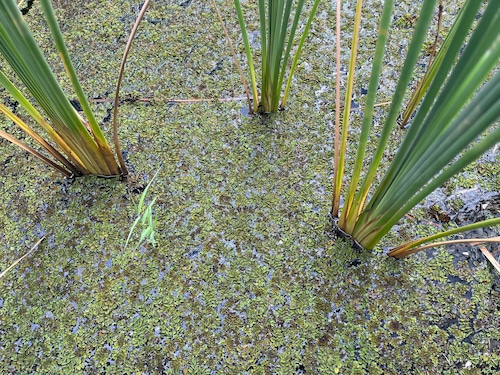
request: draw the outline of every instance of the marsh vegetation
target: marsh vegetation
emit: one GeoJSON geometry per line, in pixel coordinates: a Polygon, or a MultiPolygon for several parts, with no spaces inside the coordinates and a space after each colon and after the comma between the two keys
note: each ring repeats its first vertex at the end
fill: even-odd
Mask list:
{"type": "MultiPolygon", "coordinates": [[[[331,233],[330,212],[333,165],[335,43],[333,6],[321,1],[307,41],[308,56],[297,67],[286,111],[266,116],[247,116],[242,113],[247,104],[234,61],[210,2],[181,1],[153,4],[146,15],[127,65],[122,89],[119,132],[129,173],[127,181],[90,177],[68,180],[6,141],[0,141],[0,271],[15,261],[44,236],[43,242],[0,281],[0,373],[32,373],[77,372],[117,374],[127,373],[358,374],[437,373],[494,374],[499,371],[500,337],[500,277],[475,246],[438,247],[399,261],[384,256],[390,246],[472,221],[499,216],[500,152],[496,146],[404,216],[373,251],[360,253],[331,233]],[[146,186],[156,219],[155,242],[124,247],[128,234],[138,214],[137,207],[146,186]]],[[[111,137],[111,100],[124,44],[141,5],[131,0],[74,2],[53,1],[69,51],[93,110],[106,136],[111,137]]],[[[380,130],[385,104],[395,87],[402,54],[409,43],[417,2],[401,1],[395,9],[388,49],[392,57],[384,61],[373,123],[380,130]]],[[[378,2],[366,2],[358,54],[358,81],[368,82],[371,55],[376,36],[378,2]]],[[[26,17],[64,89],[72,92],[36,1],[26,17]]],[[[242,61],[245,54],[232,1],[220,1],[229,34],[242,61]]],[[[357,142],[367,86],[354,90],[350,139],[357,142]]],[[[390,161],[407,130],[396,127],[390,134],[386,157],[390,161]]],[[[443,33],[448,30],[458,7],[450,4],[443,14],[443,33]]],[[[346,170],[353,167],[356,149],[346,151],[346,170]]],[[[22,138],[9,120],[1,118],[0,126],[22,138]]],[[[15,109],[18,105],[2,90],[2,103],[15,109]]],[[[248,29],[259,30],[259,20],[248,16],[248,29]]],[[[492,226],[478,235],[498,235],[500,228],[492,226]]],[[[427,59],[423,56],[413,82],[423,73],[427,59]]],[[[345,17],[353,17],[354,6],[344,4],[345,17]]],[[[352,22],[341,25],[348,38],[352,32],[352,22]]],[[[490,244],[486,247],[498,258],[498,245],[490,244]]],[[[349,56],[342,56],[342,70],[345,74],[349,56]]],[[[373,152],[377,139],[370,140],[367,153],[373,152]]]]}

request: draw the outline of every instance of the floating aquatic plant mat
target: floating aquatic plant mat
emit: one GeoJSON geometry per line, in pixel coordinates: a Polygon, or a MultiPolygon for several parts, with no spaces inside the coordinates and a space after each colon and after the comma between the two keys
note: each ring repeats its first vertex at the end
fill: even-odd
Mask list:
{"type": "MultiPolygon", "coordinates": [[[[492,150],[400,222],[383,244],[372,253],[358,253],[341,241],[328,236],[333,150],[333,11],[322,1],[311,30],[307,63],[299,63],[287,110],[268,117],[248,117],[240,113],[246,101],[161,104],[161,98],[225,98],[245,96],[239,77],[210,1],[156,2],[147,13],[130,56],[122,88],[123,97],[155,97],[152,103],[123,101],[120,108],[120,137],[130,175],[126,182],[91,177],[68,181],[6,142],[0,142],[0,273],[31,249],[44,236],[37,248],[0,279],[0,374],[100,373],[113,374],[398,374],[439,373],[498,374],[500,353],[499,275],[479,251],[468,245],[431,249],[402,260],[388,259],[383,248],[452,227],[465,210],[479,217],[495,215],[493,202],[499,189],[499,148],[492,150]],[[147,242],[135,250],[135,242],[123,250],[143,191],[159,168],[145,200],[157,198],[152,208],[157,221],[154,246],[147,242]]],[[[123,42],[141,6],[137,2],[67,1],[53,1],[67,44],[81,75],[82,86],[94,98],[108,98],[113,91],[123,42]]],[[[408,43],[413,2],[401,2],[396,13],[397,36],[390,40],[390,48],[395,54],[408,43]]],[[[49,49],[48,36],[36,1],[27,17],[58,74],[64,75],[56,53],[49,49]]],[[[238,40],[239,27],[233,15],[233,1],[219,1],[232,40],[238,40]]],[[[393,60],[387,60],[381,94],[394,88],[393,60]]],[[[90,101],[99,121],[109,117],[111,103],[90,101]]],[[[366,70],[368,42],[359,50],[361,83],[366,70]]],[[[362,36],[372,41],[376,21],[366,17],[362,36]]],[[[443,16],[443,30],[457,7],[450,4],[443,16]]],[[[405,130],[398,128],[391,137],[395,149],[405,130]]],[[[484,245],[498,261],[498,244],[484,245]]],[[[353,100],[360,104],[365,98],[360,88],[353,100]]],[[[104,133],[111,134],[111,124],[102,120],[104,133]]],[[[490,228],[486,236],[498,236],[498,228],[490,228]]],[[[367,3],[366,9],[377,9],[378,2],[367,3]]],[[[6,120],[0,119],[0,127],[13,126],[6,120]]],[[[15,108],[2,91],[2,101],[15,108]]],[[[259,20],[248,19],[255,31],[259,20]]],[[[245,54],[240,42],[236,53],[245,54]]],[[[355,149],[346,156],[352,162],[355,149]]],[[[354,124],[360,112],[353,112],[354,124]]]]}

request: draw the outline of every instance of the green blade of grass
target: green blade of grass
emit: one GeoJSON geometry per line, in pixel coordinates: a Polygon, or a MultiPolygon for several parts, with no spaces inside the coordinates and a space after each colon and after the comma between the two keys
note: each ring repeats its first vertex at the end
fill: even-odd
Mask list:
{"type": "Polygon", "coordinates": [[[469,30],[470,24],[467,17],[476,14],[481,2],[466,0],[452,26],[441,47],[432,61],[425,74],[412,95],[403,114],[402,127],[406,124],[427,91],[439,68],[445,56],[451,57],[456,53],[449,51],[452,40],[456,40],[455,35],[459,30],[469,30]],[[472,6],[476,8],[471,8],[472,6]]]}
{"type": "Polygon", "coordinates": [[[63,173],[68,177],[72,176],[74,173],[78,173],[72,164],[68,162],[66,158],[62,155],[50,144],[16,115],[0,102],[0,110],[8,119],[12,121],[56,159],[68,168],[70,172],[54,163],[52,161],[48,162],[49,159],[40,156],[40,152],[33,152],[34,149],[24,144],[22,145],[13,137],[7,137],[5,132],[1,131],[1,136],[24,149],[45,162],[49,165],[59,170],[64,169],[63,173]]]}
{"type": "Polygon", "coordinates": [[[158,174],[161,169],[158,169],[151,179],[150,181],[144,190],[141,195],[137,209],[138,216],[139,215],[140,215],[142,211],[142,208],[150,187],[156,178],[158,174]]]}
{"type": "MultiPolygon", "coordinates": [[[[270,111],[274,112],[278,111],[281,92],[280,77],[282,72],[286,71],[287,57],[286,52],[283,54],[285,43],[287,36],[288,26],[293,2],[291,0],[287,0],[284,9],[283,8],[284,3],[280,0],[277,11],[278,11],[280,15],[279,19],[275,20],[274,31],[275,44],[273,48],[274,54],[272,64],[273,67],[269,78],[271,95],[270,102],[270,111]]],[[[293,26],[295,22],[299,18],[303,3],[303,1],[301,0],[295,9],[294,23],[292,23],[292,28],[288,37],[287,49],[288,51],[288,45],[293,44],[293,39],[295,30],[293,26]]]]}
{"type": "MultiPolygon", "coordinates": [[[[494,56],[487,52],[494,40],[490,37],[495,34],[494,22],[496,11],[485,13],[484,17],[473,35],[446,86],[441,92],[442,86],[449,73],[457,55],[468,33],[479,7],[478,2],[469,2],[460,23],[461,27],[457,29],[454,37],[451,41],[447,54],[440,65],[435,77],[421,105],[403,142],[386,175],[386,180],[401,173],[404,165],[412,165],[411,158],[415,160],[428,149],[428,142],[424,142],[425,139],[436,139],[444,130],[443,123],[455,117],[459,110],[472,95],[476,89],[496,62],[494,56]],[[477,62],[476,57],[483,54],[490,56],[490,62],[484,65],[479,72],[471,67],[477,62]],[[481,43],[482,39],[486,43],[481,43]]],[[[385,181],[380,186],[386,186],[385,181]]]]}
{"type": "MultiPolygon", "coordinates": [[[[373,247],[384,234],[388,232],[395,223],[404,216],[407,212],[440,186],[463,169],[463,168],[471,163],[478,158],[487,150],[495,146],[500,138],[500,129],[497,129],[475,146],[471,148],[461,156],[459,160],[444,170],[427,185],[404,204],[402,205],[400,209],[393,213],[392,218],[378,218],[378,227],[375,225],[377,219],[372,219],[371,226],[371,228],[379,228],[371,233],[371,246],[373,247]]],[[[365,229],[369,228],[366,224],[365,229]]]]}
{"type": "MultiPolygon", "coordinates": [[[[255,106],[255,110],[259,109],[266,113],[279,111],[281,90],[296,32],[304,4],[304,0],[299,0],[294,7],[294,0],[258,0],[258,7],[260,26],[261,60],[261,92],[260,103],[258,99],[257,84],[252,56],[245,25],[240,0],[234,0],[236,11],[242,34],[249,67],[255,106]],[[290,25],[293,15],[293,20],[290,25]]],[[[284,99],[281,103],[281,109],[285,105],[293,73],[297,65],[299,56],[312,23],[313,18],[320,0],[315,0],[313,7],[309,15],[307,23],[292,64],[291,73],[285,90],[284,99]]]]}
{"type": "MultiPolygon", "coordinates": [[[[454,162],[440,173],[426,185],[425,184],[433,175],[432,171],[426,170],[422,172],[425,176],[411,175],[412,183],[406,188],[401,188],[395,193],[386,193],[391,195],[382,195],[386,199],[363,214],[358,222],[354,233],[359,242],[367,248],[372,248],[385,233],[407,212],[429,194],[500,141],[500,128],[497,128],[468,150],[454,162]]],[[[500,115],[500,75],[500,70],[493,77],[481,90],[453,123],[442,138],[443,149],[441,149],[442,153],[438,158],[430,156],[421,160],[422,164],[431,165],[435,174],[443,167],[447,165],[460,150],[453,152],[448,148],[465,147],[487,129],[500,115]]]]}
{"type": "MultiPolygon", "coordinates": [[[[262,68],[261,77],[261,91],[263,91],[263,87],[267,87],[267,82],[263,80],[265,80],[268,74],[268,69],[270,69],[268,62],[268,54],[269,52],[267,46],[268,42],[267,29],[266,5],[265,0],[259,0],[259,13],[260,33],[261,55],[261,70],[262,68]]],[[[262,103],[257,103],[256,109],[260,104],[262,103]]]]}
{"type": "Polygon", "coordinates": [[[67,74],[90,126],[95,141],[104,159],[111,174],[116,175],[120,174],[112,151],[94,116],[87,99],[80,84],[65,44],[63,40],[63,36],[56,19],[50,0],[41,0],[41,5],[55,44],[60,55],[67,74]]]}
{"type": "MultiPolygon", "coordinates": [[[[283,110],[285,108],[293,76],[296,68],[298,64],[298,61],[310,29],[319,4],[319,0],[315,0],[303,32],[296,52],[294,56],[291,68],[290,67],[289,75],[286,86],[284,90],[283,98],[280,105],[283,110]]],[[[290,34],[290,38],[285,55],[285,59],[283,65],[285,68],[292,45],[291,42],[295,33],[298,24],[300,13],[298,10],[293,22],[292,27],[290,34]]],[[[283,67],[281,74],[278,88],[279,86],[281,89],[284,79],[285,69],[283,67]]],[[[300,1],[300,11],[303,5],[302,6],[303,1],[300,1]]]]}
{"type": "Polygon", "coordinates": [[[124,250],[126,249],[131,238],[135,230],[135,229],[139,222],[141,218],[139,215],[134,221],[130,229],[128,236],[126,240],[126,242],[124,246],[124,250]]]}
{"type": "Polygon", "coordinates": [[[437,0],[424,0],[410,45],[409,44],[407,55],[397,85],[379,140],[377,147],[368,168],[368,171],[356,196],[353,200],[354,204],[352,209],[360,213],[363,206],[384,153],[386,146],[395,123],[409,82],[413,74],[413,68],[417,60],[429,26],[435,6],[437,0]]]}
{"type": "Polygon", "coordinates": [[[378,35],[368,89],[360,136],[355,163],[341,216],[339,219],[339,226],[348,233],[352,233],[353,229],[362,207],[358,204],[354,210],[351,209],[353,204],[360,178],[371,127],[373,116],[375,101],[381,72],[384,53],[388,35],[388,31],[390,24],[394,7],[394,0],[385,0],[380,21],[378,35]]]}
{"type": "Polygon", "coordinates": [[[42,128],[54,142],[59,147],[65,152],[68,157],[77,167],[77,168],[47,142],[36,132],[23,121],[22,121],[4,106],[2,106],[2,112],[19,126],[28,134],[32,137],[43,147],[70,170],[74,176],[81,175],[79,171],[86,170],[80,160],[72,153],[71,149],[67,144],[51,126],[47,122],[43,117],[24,96],[0,70],[0,84],[4,86],[10,94],[28,113],[42,128]]]}
{"type": "Polygon", "coordinates": [[[27,88],[31,94],[50,119],[51,125],[64,140],[89,172],[95,174],[109,175],[113,172],[108,168],[105,158],[95,141],[65,95],[41,52],[19,10],[13,0],[5,0],[0,3],[0,52],[27,88]]]}
{"type": "MultiPolygon", "coordinates": [[[[241,5],[239,0],[234,0],[236,10],[239,24],[241,29],[242,35],[243,40],[249,68],[251,85],[254,104],[254,111],[257,112],[259,104],[259,97],[257,89],[257,84],[254,65],[253,62],[252,54],[248,37],[242,11],[241,5]]],[[[260,7],[263,0],[259,0],[259,7],[260,7]]],[[[263,57],[265,54],[265,50],[262,51],[263,57]]]]}
{"type": "MultiPolygon", "coordinates": [[[[490,125],[498,116],[497,110],[500,85],[500,76],[497,72],[490,81],[480,91],[476,97],[461,114],[457,117],[459,111],[500,59],[500,33],[495,25],[500,19],[500,4],[495,5],[497,9],[491,9],[491,3],[484,15],[440,95],[430,112],[425,104],[426,98],[415,119],[421,119],[420,111],[425,111],[425,121],[414,122],[403,142],[382,182],[367,207],[372,212],[372,216],[382,215],[386,217],[398,210],[434,176],[490,125]]],[[[437,89],[431,87],[428,94],[437,93],[437,89]]],[[[444,62],[440,68],[446,69],[444,62]]],[[[441,81],[436,79],[435,84],[441,81]]],[[[464,39],[467,33],[463,33],[464,39]]]]}
{"type": "MultiPolygon", "coordinates": [[[[38,102],[47,113],[51,119],[55,118],[60,124],[62,122],[56,108],[52,108],[61,105],[61,110],[65,105],[61,103],[66,101],[69,106],[71,105],[57,83],[41,52],[35,42],[15,5],[13,12],[12,9],[0,9],[1,24],[0,25],[0,33],[1,37],[0,50],[8,62],[38,102]]],[[[71,136],[71,133],[63,126],[59,131],[64,135],[71,136]]],[[[13,6],[10,0],[0,3],[0,7],[13,6]]]]}
{"type": "MultiPolygon", "coordinates": [[[[414,121],[417,125],[422,118],[422,114],[426,113],[430,110],[430,106],[438,93],[440,87],[451,67],[473,20],[480,4],[469,2],[466,7],[464,13],[466,16],[460,19],[460,27],[456,28],[456,37],[449,41],[448,53],[440,66],[441,73],[435,79],[431,88],[414,121]]],[[[406,145],[411,142],[419,142],[426,148],[425,144],[421,142],[422,136],[417,136],[416,133],[418,129],[417,126],[412,126],[409,130],[399,150],[410,150],[414,147],[406,145]]],[[[363,207],[358,203],[356,206],[356,210],[352,210],[348,215],[347,222],[344,227],[347,232],[352,233],[357,219],[363,207]]],[[[397,170],[400,165],[398,158],[395,158],[392,162],[386,176],[398,174],[392,170],[397,170]]],[[[361,139],[365,140],[365,136],[362,131],[361,139]]],[[[382,187],[386,185],[384,181],[379,185],[382,187]]],[[[358,157],[362,148],[358,148],[358,157]]],[[[351,187],[349,195],[353,192],[351,187]]],[[[358,158],[356,163],[361,163],[358,158]]],[[[361,167],[358,164],[357,168],[361,167]]]]}
{"type": "Polygon", "coordinates": [[[330,213],[332,218],[337,218],[340,205],[340,193],[341,191],[337,183],[336,184],[337,179],[335,174],[339,167],[340,159],[340,134],[341,126],[340,122],[341,102],[340,96],[341,62],[341,0],[336,0],[336,19],[335,23],[336,33],[336,62],[335,60],[336,70],[335,78],[336,76],[335,89],[335,116],[334,139],[334,155],[333,160],[334,174],[332,190],[332,205],[330,213]]]}
{"type": "Polygon", "coordinates": [[[273,99],[277,82],[275,82],[276,74],[279,70],[281,60],[282,46],[280,50],[281,40],[282,23],[286,27],[287,20],[284,20],[284,0],[267,0],[267,19],[265,13],[259,15],[260,18],[266,21],[267,26],[266,31],[266,40],[267,44],[266,51],[266,69],[262,71],[261,104],[264,112],[273,112],[273,99]]]}
{"type": "Polygon", "coordinates": [[[131,239],[135,229],[139,223],[146,227],[141,231],[141,235],[138,243],[135,249],[137,249],[147,236],[153,238],[152,243],[154,244],[154,236],[155,222],[153,219],[152,211],[152,207],[156,201],[156,197],[152,200],[143,212],[144,203],[148,193],[150,187],[156,178],[161,168],[155,173],[142,193],[137,206],[137,216],[132,225],[125,243],[124,249],[126,249],[131,239]]]}

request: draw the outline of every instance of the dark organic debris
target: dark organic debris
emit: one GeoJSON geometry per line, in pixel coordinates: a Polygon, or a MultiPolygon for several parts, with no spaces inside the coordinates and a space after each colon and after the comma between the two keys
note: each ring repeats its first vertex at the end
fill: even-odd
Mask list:
{"type": "Polygon", "coordinates": [[[22,14],[24,15],[28,14],[28,13],[32,7],[34,3],[34,0],[27,0],[27,2],[26,6],[20,9],[22,14]]]}

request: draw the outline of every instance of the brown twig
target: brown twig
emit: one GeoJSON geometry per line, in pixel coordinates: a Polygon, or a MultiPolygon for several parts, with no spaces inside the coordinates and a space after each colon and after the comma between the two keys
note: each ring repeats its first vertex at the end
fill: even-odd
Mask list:
{"type": "Polygon", "coordinates": [[[0,273],[0,278],[4,277],[6,273],[14,267],[21,261],[26,257],[32,253],[44,239],[45,237],[44,235],[43,237],[39,239],[35,245],[24,255],[18,259],[11,265],[4,270],[4,271],[0,273]]]}
{"type": "Polygon", "coordinates": [[[500,265],[499,263],[489,251],[482,245],[478,246],[480,250],[483,254],[491,263],[495,269],[499,272],[500,272],[500,265]]]}
{"type": "MultiPolygon", "coordinates": [[[[402,258],[417,252],[431,248],[440,246],[445,245],[463,243],[468,243],[473,246],[480,245],[484,243],[495,242],[500,242],[500,236],[497,237],[487,238],[457,239],[459,240],[449,240],[432,243],[424,245],[414,248],[407,249],[403,251],[407,246],[405,245],[394,248],[389,251],[388,255],[394,257],[398,258],[402,258]]],[[[489,257],[485,254],[490,261],[491,261],[489,257]]],[[[492,254],[488,252],[490,255],[492,254]]]]}
{"type": "Polygon", "coordinates": [[[118,77],[116,87],[113,110],[113,137],[115,146],[115,150],[117,154],[120,164],[122,175],[124,177],[128,176],[128,171],[122,154],[118,137],[118,129],[117,118],[119,98],[119,93],[124,70],[128,54],[140,23],[149,5],[151,0],[145,0],[142,8],[135,22],[126,45],[123,55],[121,63],[118,77]]]}
{"type": "MultiPolygon", "coordinates": [[[[248,97],[235,97],[231,98],[220,98],[214,99],[212,98],[184,99],[167,98],[166,100],[162,100],[163,102],[172,103],[185,103],[208,102],[220,102],[239,101],[246,100],[248,97]]],[[[127,103],[142,102],[148,103],[155,102],[159,102],[159,100],[152,98],[127,98],[119,100],[119,104],[127,103]]],[[[114,102],[114,99],[108,98],[95,98],[93,102],[100,103],[107,103],[114,102]]]]}
{"type": "Polygon", "coordinates": [[[443,0],[440,0],[440,3],[438,7],[438,20],[436,33],[434,42],[431,49],[429,58],[428,67],[430,66],[436,54],[437,46],[441,30],[442,24],[443,3],[443,0]]]}

